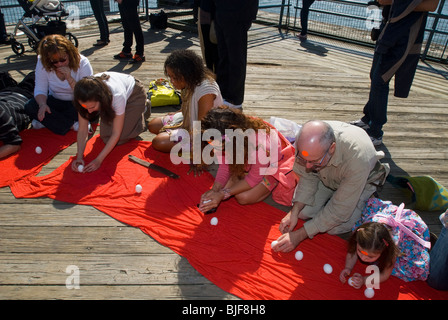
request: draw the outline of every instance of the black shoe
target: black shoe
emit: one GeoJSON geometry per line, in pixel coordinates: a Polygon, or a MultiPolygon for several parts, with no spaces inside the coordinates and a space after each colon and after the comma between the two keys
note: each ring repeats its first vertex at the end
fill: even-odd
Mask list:
{"type": "Polygon", "coordinates": [[[131,53],[127,53],[121,52],[118,54],[113,56],[115,57],[112,58],[122,60],[126,59],[130,59],[132,58],[132,54],[131,53]]]}
{"type": "Polygon", "coordinates": [[[107,44],[111,41],[109,40],[96,40],[98,41],[94,44],[92,45],[95,46],[104,46],[109,45],[107,44]]]}
{"type": "Polygon", "coordinates": [[[128,62],[131,64],[141,63],[145,61],[145,56],[143,55],[135,54],[131,60],[128,62]]]}

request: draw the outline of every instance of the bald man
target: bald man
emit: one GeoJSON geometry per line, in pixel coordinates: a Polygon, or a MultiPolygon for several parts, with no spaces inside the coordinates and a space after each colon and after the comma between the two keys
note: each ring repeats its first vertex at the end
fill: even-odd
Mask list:
{"type": "Polygon", "coordinates": [[[307,238],[312,238],[319,233],[339,234],[349,232],[359,218],[367,200],[376,192],[377,186],[383,184],[389,171],[389,166],[378,161],[385,156],[383,152],[377,152],[371,140],[365,131],[358,127],[338,121],[321,121],[313,120],[304,124],[296,139],[296,159],[293,170],[300,178],[293,199],[293,206],[291,210],[282,220],[280,224],[280,230],[282,234],[278,239],[278,244],[272,248],[276,251],[288,252],[293,250],[299,243],[307,238]],[[301,228],[294,230],[299,219],[307,220],[301,228]]]}

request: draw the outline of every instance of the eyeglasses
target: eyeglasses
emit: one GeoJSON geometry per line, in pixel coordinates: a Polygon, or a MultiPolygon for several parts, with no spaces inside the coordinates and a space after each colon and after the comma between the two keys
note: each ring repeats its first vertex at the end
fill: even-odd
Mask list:
{"type": "Polygon", "coordinates": [[[59,63],[63,63],[67,61],[67,57],[57,60],[50,60],[50,63],[54,65],[55,64],[59,63]]]}
{"type": "Polygon", "coordinates": [[[320,160],[310,161],[304,159],[300,157],[299,153],[297,150],[296,157],[296,161],[299,165],[306,166],[306,164],[309,164],[315,167],[319,167],[323,165],[322,164],[328,153],[332,145],[331,143],[329,147],[327,150],[324,155],[320,160]]]}

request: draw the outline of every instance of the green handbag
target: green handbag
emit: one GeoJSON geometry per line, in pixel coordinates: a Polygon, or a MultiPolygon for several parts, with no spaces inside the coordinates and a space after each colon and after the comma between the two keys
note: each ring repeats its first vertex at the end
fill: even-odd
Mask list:
{"type": "Polygon", "coordinates": [[[396,177],[389,175],[386,180],[390,182],[394,187],[402,188],[407,195],[411,197],[415,210],[431,211],[448,210],[448,190],[434,179],[430,176],[417,176],[413,177],[409,176],[402,176],[396,177]]]}

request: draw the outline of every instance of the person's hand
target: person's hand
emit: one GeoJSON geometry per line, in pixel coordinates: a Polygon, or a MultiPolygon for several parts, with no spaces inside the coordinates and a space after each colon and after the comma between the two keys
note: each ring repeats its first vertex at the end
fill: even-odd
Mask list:
{"type": "MultiPolygon", "coordinates": [[[[80,164],[81,165],[85,166],[84,165],[84,160],[80,159],[77,159],[73,161],[71,165],[72,170],[76,172],[79,172],[78,168],[80,164]]],[[[84,173],[84,170],[83,171],[84,173]]]]}
{"type": "Polygon", "coordinates": [[[51,114],[51,111],[48,105],[46,103],[44,104],[39,105],[39,108],[37,116],[38,116],[38,120],[41,122],[45,117],[46,112],[51,114]]]}
{"type": "Polygon", "coordinates": [[[341,282],[341,283],[345,283],[347,281],[346,277],[350,275],[351,270],[347,268],[344,268],[341,272],[339,278],[341,282]]]}
{"type": "Polygon", "coordinates": [[[293,230],[297,224],[298,220],[298,214],[294,213],[291,210],[281,221],[279,228],[280,232],[283,234],[287,233],[293,230]]]}
{"type": "Polygon", "coordinates": [[[200,176],[205,170],[206,172],[206,167],[200,164],[199,165],[191,164],[190,163],[190,167],[187,173],[188,176],[191,173],[193,173],[195,177],[198,176],[200,176]]]}
{"type": "Polygon", "coordinates": [[[352,278],[352,286],[356,289],[360,289],[364,284],[364,277],[360,274],[359,273],[355,273],[351,278],[352,278]]]}
{"type": "Polygon", "coordinates": [[[67,79],[71,78],[71,69],[67,66],[63,66],[56,68],[56,73],[61,76],[64,80],[69,80],[67,79]]]}
{"type": "Polygon", "coordinates": [[[84,172],[92,172],[96,170],[100,167],[102,162],[100,160],[96,159],[95,159],[84,167],[84,172]]]}
{"type": "Polygon", "coordinates": [[[210,190],[206,192],[201,196],[201,197],[199,205],[199,210],[203,212],[206,212],[217,207],[220,203],[224,197],[224,195],[220,192],[210,190]]]}
{"type": "Polygon", "coordinates": [[[303,227],[299,229],[294,231],[282,234],[277,240],[277,244],[272,249],[276,252],[289,252],[293,250],[298,246],[301,241],[305,240],[308,236],[304,228],[303,227]]]}

